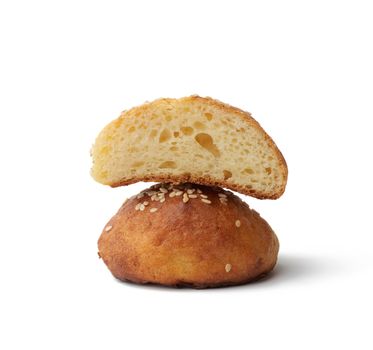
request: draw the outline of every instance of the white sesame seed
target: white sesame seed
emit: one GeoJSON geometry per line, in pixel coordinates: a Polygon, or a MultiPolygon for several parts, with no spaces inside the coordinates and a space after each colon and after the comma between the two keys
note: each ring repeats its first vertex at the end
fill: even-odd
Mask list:
{"type": "Polygon", "coordinates": [[[139,210],[141,203],[139,203],[135,206],[135,210],[139,210]]]}
{"type": "Polygon", "coordinates": [[[145,206],[149,205],[149,202],[148,201],[144,201],[143,204],[145,206]]]}
{"type": "Polygon", "coordinates": [[[140,199],[144,197],[144,193],[141,193],[137,195],[137,199],[140,199]]]}
{"type": "Polygon", "coordinates": [[[141,203],[139,207],[140,212],[141,211],[144,211],[145,207],[142,203],[141,203]]]}
{"type": "Polygon", "coordinates": [[[221,198],[227,198],[227,195],[223,193],[218,193],[218,196],[221,198]]]}
{"type": "Polygon", "coordinates": [[[236,227],[240,227],[241,225],[241,224],[240,220],[236,220],[235,223],[236,227]]]}
{"type": "Polygon", "coordinates": [[[169,195],[170,199],[171,198],[175,197],[176,193],[174,192],[170,192],[169,195]]]}
{"type": "Polygon", "coordinates": [[[163,196],[159,201],[161,202],[159,203],[163,203],[165,200],[165,198],[163,196]]]}
{"type": "Polygon", "coordinates": [[[107,232],[111,230],[112,229],[112,225],[109,225],[105,227],[105,232],[107,232]]]}
{"type": "Polygon", "coordinates": [[[161,187],[159,190],[163,193],[167,193],[169,191],[165,188],[161,187]]]}
{"type": "Polygon", "coordinates": [[[209,197],[207,195],[201,194],[200,193],[200,197],[203,198],[207,199],[209,197]]]}
{"type": "Polygon", "coordinates": [[[189,194],[189,198],[198,198],[198,195],[194,194],[189,194]]]}
{"type": "Polygon", "coordinates": [[[220,198],[220,202],[225,205],[227,205],[227,200],[225,200],[222,198],[220,198]]]}
{"type": "Polygon", "coordinates": [[[151,197],[157,193],[156,191],[150,191],[146,192],[149,197],[151,197]]]}
{"type": "Polygon", "coordinates": [[[159,208],[151,208],[150,211],[152,213],[156,212],[158,209],[159,208]]]}
{"type": "Polygon", "coordinates": [[[203,192],[199,189],[197,189],[197,193],[201,194],[203,192]]]}
{"type": "Polygon", "coordinates": [[[225,266],[225,270],[227,273],[230,272],[232,267],[231,264],[226,264],[225,266]]]}
{"type": "Polygon", "coordinates": [[[195,189],[188,189],[187,192],[189,194],[193,194],[195,191],[195,189]]]}
{"type": "Polygon", "coordinates": [[[175,191],[175,196],[179,196],[183,194],[183,191],[177,191],[176,193],[175,191]]]}
{"type": "Polygon", "coordinates": [[[183,202],[186,203],[189,201],[189,197],[187,193],[184,193],[183,198],[183,202]]]}
{"type": "Polygon", "coordinates": [[[207,199],[203,198],[202,197],[201,201],[207,204],[211,204],[211,201],[207,199]]]}

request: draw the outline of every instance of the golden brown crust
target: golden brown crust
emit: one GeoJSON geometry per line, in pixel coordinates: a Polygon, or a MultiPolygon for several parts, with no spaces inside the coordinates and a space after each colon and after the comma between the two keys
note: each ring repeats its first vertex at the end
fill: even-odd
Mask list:
{"type": "Polygon", "coordinates": [[[127,280],[137,283],[151,283],[172,286],[187,286],[197,288],[215,287],[241,284],[257,279],[271,271],[276,263],[279,246],[277,237],[264,219],[236,196],[219,188],[189,184],[176,186],[171,189],[166,185],[162,185],[165,189],[169,188],[165,194],[160,195],[159,186],[154,186],[125,202],[118,212],[106,225],[98,242],[99,254],[114,276],[123,281],[127,280]]]}
{"type": "Polygon", "coordinates": [[[160,174],[151,174],[144,177],[136,176],[129,178],[125,178],[118,182],[108,184],[112,187],[127,185],[141,181],[150,182],[171,182],[176,183],[191,182],[206,185],[214,185],[233,190],[246,195],[261,199],[277,199],[284,193],[287,181],[288,174],[288,170],[286,162],[282,154],[273,140],[265,131],[257,121],[252,117],[250,113],[209,97],[201,97],[196,95],[185,97],[178,100],[170,98],[162,98],[144,104],[123,112],[120,117],[113,121],[110,125],[120,124],[122,119],[134,114],[146,114],[149,109],[165,108],[164,104],[182,103],[190,103],[197,102],[220,110],[224,113],[232,113],[251,126],[257,129],[263,136],[265,140],[278,159],[279,172],[283,182],[273,191],[269,192],[263,191],[253,188],[249,182],[246,186],[240,186],[224,179],[213,178],[209,176],[198,176],[191,173],[180,176],[172,175],[167,176],[160,174]]]}

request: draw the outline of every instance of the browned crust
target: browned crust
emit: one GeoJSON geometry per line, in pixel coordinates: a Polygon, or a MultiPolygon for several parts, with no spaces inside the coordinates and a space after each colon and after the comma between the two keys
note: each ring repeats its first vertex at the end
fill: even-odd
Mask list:
{"type": "MultiPolygon", "coordinates": [[[[111,188],[130,184],[142,181],[149,182],[164,182],[164,181],[177,183],[190,182],[206,185],[215,185],[230,189],[246,195],[261,199],[277,199],[284,193],[287,181],[288,173],[287,165],[284,157],[273,140],[265,131],[257,121],[252,117],[250,113],[209,97],[201,97],[196,94],[191,96],[182,98],[178,101],[182,103],[191,103],[195,101],[218,109],[226,113],[230,113],[234,114],[242,120],[258,130],[262,133],[264,138],[278,159],[280,172],[283,179],[282,186],[277,188],[272,192],[260,192],[256,190],[237,185],[224,180],[214,179],[208,176],[199,177],[192,174],[187,174],[180,176],[172,176],[156,175],[141,177],[127,178],[117,183],[110,184],[111,188]]],[[[170,98],[162,98],[133,108],[128,111],[124,111],[118,119],[112,122],[114,124],[119,120],[128,116],[128,114],[136,111],[136,113],[143,113],[151,106],[156,106],[165,103],[171,104],[178,100],[170,98]]]]}
{"type": "Polygon", "coordinates": [[[190,199],[184,204],[182,196],[166,197],[165,202],[151,201],[146,195],[143,197],[135,196],[126,201],[116,215],[109,221],[98,242],[99,254],[113,275],[120,280],[143,284],[156,284],[174,287],[209,288],[244,284],[261,278],[272,270],[276,263],[279,246],[278,239],[266,221],[239,198],[230,192],[225,192],[219,188],[190,184],[194,188],[200,188],[212,203],[207,204],[201,201],[201,197],[190,199]],[[145,201],[150,202],[144,210],[135,210],[136,206],[145,201]],[[227,197],[227,203],[223,205],[218,194],[224,192],[227,197]],[[224,267],[229,263],[233,267],[227,272],[224,267]],[[150,212],[149,207],[158,208],[154,214],[150,212]],[[236,220],[240,220],[240,225],[236,226],[236,220]]]}

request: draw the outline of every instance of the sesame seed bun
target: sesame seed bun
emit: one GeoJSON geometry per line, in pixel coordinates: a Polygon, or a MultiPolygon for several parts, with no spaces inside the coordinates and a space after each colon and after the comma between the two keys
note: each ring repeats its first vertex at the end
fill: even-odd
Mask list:
{"type": "Polygon", "coordinates": [[[276,263],[279,246],[278,239],[266,221],[237,196],[220,188],[190,184],[158,184],[127,200],[105,227],[98,242],[99,255],[116,278],[137,283],[150,283],[171,286],[187,286],[197,288],[215,287],[241,284],[257,279],[271,271],[276,263]]]}

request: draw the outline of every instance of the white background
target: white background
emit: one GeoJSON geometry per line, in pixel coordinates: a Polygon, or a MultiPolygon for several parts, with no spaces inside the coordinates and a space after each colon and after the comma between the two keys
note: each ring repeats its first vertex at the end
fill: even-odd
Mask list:
{"type": "Polygon", "coordinates": [[[372,149],[373,85],[372,12],[369,1],[188,1],[0,1],[0,153],[1,158],[0,307],[0,349],[8,349],[325,349],[372,349],[373,278],[372,247],[372,149]],[[289,170],[288,187],[283,197],[275,201],[261,201],[246,197],[247,202],[268,220],[280,239],[281,247],[278,266],[270,278],[261,282],[238,287],[197,291],[140,286],[117,282],[98,258],[96,243],[102,228],[127,197],[143,188],[143,184],[114,189],[95,183],[88,174],[91,164],[89,151],[97,133],[123,110],[159,97],[179,97],[192,94],[214,97],[251,112],[274,139],[287,159],[289,170]]]}

